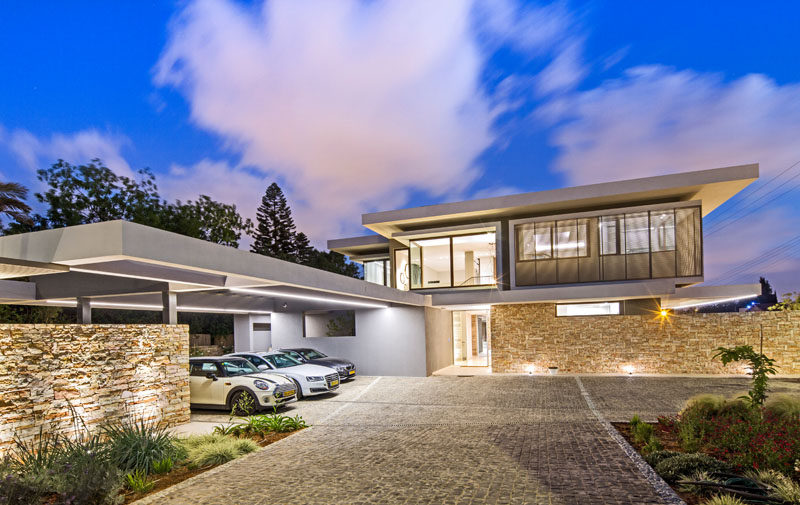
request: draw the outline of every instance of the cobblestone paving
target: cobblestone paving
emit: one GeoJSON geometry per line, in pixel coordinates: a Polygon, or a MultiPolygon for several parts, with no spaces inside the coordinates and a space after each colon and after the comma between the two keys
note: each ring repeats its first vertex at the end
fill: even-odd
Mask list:
{"type": "MultiPolygon", "coordinates": [[[[362,377],[342,387],[337,395],[297,403],[286,413],[303,415],[314,426],[252,455],[223,466],[141,501],[139,505],[152,504],[236,505],[241,504],[580,504],[655,504],[664,503],[590,411],[573,377],[505,376],[474,377],[376,378],[362,377]]],[[[635,410],[650,416],[675,413],[688,396],[704,390],[732,394],[747,388],[745,381],[734,379],[702,379],[630,377],[582,377],[582,381],[600,411],[610,420],[629,418],[635,410]]],[[[225,414],[202,412],[192,414],[195,420],[225,421],[225,414]]],[[[793,389],[793,383],[782,383],[775,389],[793,389]]]]}

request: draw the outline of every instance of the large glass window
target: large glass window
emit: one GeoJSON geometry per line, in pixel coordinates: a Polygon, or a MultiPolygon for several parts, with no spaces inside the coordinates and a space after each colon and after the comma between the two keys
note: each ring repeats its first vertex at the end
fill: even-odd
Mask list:
{"type": "Polygon", "coordinates": [[[401,290],[407,285],[411,289],[425,289],[429,288],[491,285],[495,284],[496,252],[496,234],[493,232],[468,235],[411,240],[408,250],[396,250],[395,255],[395,274],[396,286],[401,290]],[[408,272],[403,267],[404,261],[408,263],[408,272]]]}
{"type": "Polygon", "coordinates": [[[649,242],[649,235],[648,212],[633,213],[625,214],[625,250],[626,254],[648,253],[650,249],[649,242]]]}
{"type": "Polygon", "coordinates": [[[622,250],[619,243],[621,237],[625,237],[621,232],[621,225],[622,223],[621,216],[602,216],[599,223],[600,235],[600,255],[609,255],[620,254],[622,250]]]}
{"type": "MultiPolygon", "coordinates": [[[[416,265],[421,272],[421,288],[451,287],[451,276],[450,237],[441,238],[423,239],[410,242],[412,271],[416,265]]],[[[415,287],[412,282],[412,287],[415,287]]]]}
{"type": "Polygon", "coordinates": [[[671,251],[675,250],[675,213],[670,209],[662,212],[652,212],[650,217],[651,221],[651,248],[652,252],[671,251]]]}
{"type": "Polygon", "coordinates": [[[452,237],[453,249],[453,268],[454,286],[488,285],[495,283],[495,257],[496,253],[495,232],[472,235],[452,237]]]}
{"type": "Polygon", "coordinates": [[[525,286],[655,278],[685,277],[702,275],[701,207],[682,207],[655,210],[516,224],[514,230],[516,245],[516,258],[514,276],[516,286],[525,286]]]}
{"type": "Polygon", "coordinates": [[[389,285],[389,277],[387,273],[389,270],[389,260],[377,260],[373,261],[364,261],[364,279],[369,282],[384,285],[389,285]]]}

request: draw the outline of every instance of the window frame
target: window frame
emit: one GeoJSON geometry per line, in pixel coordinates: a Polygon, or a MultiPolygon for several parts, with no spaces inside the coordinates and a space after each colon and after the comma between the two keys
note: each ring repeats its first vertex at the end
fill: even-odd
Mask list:
{"type": "MultiPolygon", "coordinates": [[[[475,236],[489,234],[495,234],[495,244],[497,243],[497,231],[485,231],[481,232],[469,232],[446,235],[440,235],[409,240],[409,247],[403,247],[394,249],[393,259],[396,259],[396,252],[402,250],[408,250],[408,261],[409,291],[453,289],[460,289],[480,287],[489,287],[496,286],[497,282],[485,284],[475,284],[467,286],[455,286],[453,255],[453,239],[459,237],[475,236]],[[422,247],[420,247],[420,282],[422,286],[417,288],[413,287],[411,280],[411,274],[412,258],[410,245],[411,241],[442,239],[449,238],[450,285],[446,286],[424,287],[424,256],[422,253],[422,247]]],[[[494,267],[495,276],[497,272],[497,262],[496,245],[495,246],[494,267]]]]}

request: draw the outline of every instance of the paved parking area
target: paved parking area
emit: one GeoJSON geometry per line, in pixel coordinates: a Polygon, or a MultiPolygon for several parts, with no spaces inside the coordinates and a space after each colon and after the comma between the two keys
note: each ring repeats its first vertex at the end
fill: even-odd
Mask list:
{"type": "MultiPolygon", "coordinates": [[[[140,502],[165,504],[547,504],[662,504],[661,498],[590,409],[580,387],[607,421],[626,420],[636,412],[651,420],[658,415],[675,413],[687,398],[699,392],[739,393],[748,387],[745,379],[641,377],[557,376],[478,376],[474,377],[382,378],[362,377],[342,386],[337,394],[298,402],[285,410],[288,415],[301,414],[313,427],[291,436],[256,453],[213,470],[140,502]]],[[[193,421],[226,422],[226,413],[195,412],[193,421]]],[[[798,391],[797,381],[775,381],[775,391],[798,391]]]]}

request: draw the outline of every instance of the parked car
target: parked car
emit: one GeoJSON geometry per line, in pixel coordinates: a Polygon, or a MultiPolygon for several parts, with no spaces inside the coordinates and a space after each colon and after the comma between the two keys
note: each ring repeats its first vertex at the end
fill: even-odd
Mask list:
{"type": "Polygon", "coordinates": [[[234,405],[239,405],[237,413],[241,415],[248,415],[257,410],[280,406],[297,400],[298,389],[293,381],[287,377],[279,374],[270,374],[264,373],[246,359],[233,357],[190,357],[190,403],[192,407],[222,409],[233,409],[234,405]],[[250,405],[242,410],[242,404],[250,405]]]}
{"type": "Polygon", "coordinates": [[[290,378],[296,385],[298,398],[335,391],[339,387],[340,381],[338,371],[331,368],[313,364],[305,364],[288,355],[278,351],[268,352],[242,352],[234,353],[227,355],[247,359],[263,372],[281,374],[290,378]]]}
{"type": "Polygon", "coordinates": [[[321,352],[311,348],[287,348],[278,350],[304,363],[316,364],[336,369],[339,373],[340,379],[344,380],[353,379],[356,375],[356,368],[354,363],[348,360],[341,358],[331,357],[321,352]]]}

